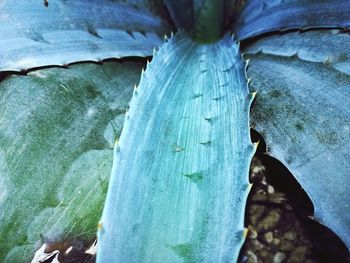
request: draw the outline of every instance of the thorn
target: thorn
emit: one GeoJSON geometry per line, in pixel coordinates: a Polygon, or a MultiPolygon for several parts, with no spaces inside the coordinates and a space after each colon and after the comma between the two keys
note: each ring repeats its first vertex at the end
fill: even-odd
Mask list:
{"type": "Polygon", "coordinates": [[[174,147],[174,152],[177,153],[185,150],[184,149],[184,148],[181,147],[175,144],[173,147],[174,147]]]}
{"type": "Polygon", "coordinates": [[[251,190],[253,186],[253,184],[252,183],[248,183],[248,191],[252,191],[251,190]]]}
{"type": "Polygon", "coordinates": [[[136,84],[135,84],[133,88],[133,89],[134,94],[138,94],[137,93],[138,88],[136,84]]]}
{"type": "Polygon", "coordinates": [[[250,59],[247,59],[246,62],[246,68],[247,68],[250,62],[250,59]]]}
{"type": "Polygon", "coordinates": [[[211,145],[211,141],[209,140],[205,142],[200,142],[200,144],[206,146],[210,146],[211,145]]]}
{"type": "Polygon", "coordinates": [[[140,30],[139,33],[145,37],[146,39],[147,36],[145,31],[140,30]]]}
{"type": "MultiPolygon", "coordinates": [[[[255,91],[250,93],[249,93],[248,97],[250,105],[251,105],[256,97],[257,92],[255,91]]],[[[248,87],[249,89],[249,85],[248,83],[248,87]]]]}
{"type": "Polygon", "coordinates": [[[134,40],[135,38],[133,34],[132,31],[128,30],[125,31],[125,32],[130,35],[134,40]]]}
{"type": "Polygon", "coordinates": [[[171,31],[170,37],[172,38],[174,35],[173,31],[171,31]]]}
{"type": "Polygon", "coordinates": [[[257,151],[260,141],[260,140],[257,142],[253,143],[253,147],[255,152],[257,151]]]}
{"type": "Polygon", "coordinates": [[[167,35],[165,33],[164,38],[164,40],[167,41],[168,39],[167,35]]]}
{"type": "Polygon", "coordinates": [[[249,231],[249,229],[248,228],[244,228],[243,233],[244,240],[247,236],[249,231]]]}
{"type": "Polygon", "coordinates": [[[330,64],[331,62],[331,60],[329,56],[327,56],[325,60],[322,62],[325,64],[330,64]]]}
{"type": "Polygon", "coordinates": [[[147,59],[146,65],[147,69],[148,67],[150,63],[151,62],[147,59]]]}
{"type": "Polygon", "coordinates": [[[250,76],[247,80],[247,84],[250,85],[251,81],[251,80],[250,76]]]}
{"type": "Polygon", "coordinates": [[[255,92],[250,93],[252,101],[253,100],[254,100],[257,94],[257,91],[253,91],[255,92]]]}
{"type": "Polygon", "coordinates": [[[155,46],[153,49],[153,56],[155,56],[156,52],[155,46]]]}
{"type": "Polygon", "coordinates": [[[234,40],[235,36],[235,34],[233,32],[231,35],[232,40],[234,40]]]}
{"type": "Polygon", "coordinates": [[[114,146],[117,150],[119,147],[119,138],[116,138],[114,145],[114,146]]]}

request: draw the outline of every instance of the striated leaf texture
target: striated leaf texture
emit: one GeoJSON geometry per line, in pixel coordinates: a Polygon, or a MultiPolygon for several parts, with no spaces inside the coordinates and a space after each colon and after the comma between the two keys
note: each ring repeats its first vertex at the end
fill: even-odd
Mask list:
{"type": "Polygon", "coordinates": [[[238,46],[229,36],[214,44],[206,45],[195,43],[183,33],[174,37],[159,50],[141,78],[140,86],[135,90],[120,139],[115,148],[115,156],[110,184],[103,214],[100,224],[97,262],[235,262],[244,238],[244,213],[246,200],[250,185],[248,181],[248,170],[255,147],[250,141],[248,113],[253,96],[248,91],[245,75],[245,66],[241,59],[238,46]]]}
{"type": "Polygon", "coordinates": [[[40,247],[42,242],[59,242],[67,240],[90,241],[95,238],[97,224],[102,212],[113,158],[113,148],[115,137],[119,135],[124,119],[124,115],[131,97],[133,84],[138,82],[142,64],[110,62],[103,65],[85,64],[77,64],[68,69],[54,68],[34,71],[26,76],[11,76],[0,83],[0,262],[16,263],[29,262],[34,255],[34,251],[40,247]]]}
{"type": "Polygon", "coordinates": [[[150,1],[132,1],[127,5],[121,1],[101,0],[97,2],[81,0],[68,1],[62,0],[48,1],[48,6],[44,6],[44,1],[30,0],[25,1],[19,0],[8,0],[0,2],[0,71],[18,71],[30,68],[51,65],[62,65],[79,61],[98,61],[108,58],[117,58],[131,56],[151,56],[154,48],[159,46],[162,42],[158,35],[169,31],[169,27],[161,18],[141,8],[145,8],[145,3],[150,1]]]}
{"type": "Polygon", "coordinates": [[[269,153],[281,161],[293,174],[312,200],[315,209],[314,214],[316,219],[334,231],[350,249],[350,162],[350,144],[348,139],[350,132],[350,49],[344,43],[350,43],[350,35],[329,30],[327,31],[313,31],[302,33],[291,33],[264,38],[247,47],[244,51],[250,54],[251,61],[248,70],[248,76],[252,78],[251,89],[258,91],[256,102],[252,109],[251,115],[253,126],[262,134],[266,141],[269,153]]]}
{"type": "Polygon", "coordinates": [[[350,26],[350,20],[349,16],[350,10],[350,2],[347,0],[249,0],[235,24],[234,28],[236,39],[241,40],[256,36],[264,33],[294,29],[323,28],[346,28],[350,26]]]}

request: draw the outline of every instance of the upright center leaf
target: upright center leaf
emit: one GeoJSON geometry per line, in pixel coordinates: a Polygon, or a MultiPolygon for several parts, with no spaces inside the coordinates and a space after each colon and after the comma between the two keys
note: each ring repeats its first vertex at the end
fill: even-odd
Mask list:
{"type": "Polygon", "coordinates": [[[195,43],[183,33],[172,39],[161,48],[143,75],[139,86],[135,91],[120,139],[115,149],[115,160],[106,203],[100,225],[97,262],[235,262],[244,238],[244,213],[246,200],[249,189],[248,170],[255,146],[250,141],[248,116],[252,97],[248,90],[244,72],[245,68],[240,56],[238,47],[228,36],[216,43],[207,45],[195,43]]]}

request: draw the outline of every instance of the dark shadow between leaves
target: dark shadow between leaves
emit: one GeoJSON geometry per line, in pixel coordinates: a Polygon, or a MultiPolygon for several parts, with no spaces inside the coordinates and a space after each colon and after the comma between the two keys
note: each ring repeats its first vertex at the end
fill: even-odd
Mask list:
{"type": "MultiPolygon", "coordinates": [[[[295,214],[296,219],[301,225],[300,229],[305,232],[304,236],[311,241],[311,245],[309,248],[312,260],[307,262],[350,262],[350,257],[348,249],[336,234],[326,227],[313,219],[314,208],[310,199],[301,186],[286,167],[280,162],[266,153],[266,144],[262,136],[255,130],[251,128],[251,137],[253,142],[259,141],[259,145],[255,156],[262,164],[266,169],[264,172],[266,178],[267,184],[272,186],[276,191],[283,194],[286,198],[286,203],[291,206],[291,211],[285,212],[295,214]]],[[[259,181],[259,178],[252,178],[253,188],[249,195],[246,208],[245,223],[246,227],[252,224],[250,217],[252,213],[251,209],[256,203],[256,195],[259,187],[264,187],[259,181]]],[[[252,244],[249,240],[249,232],[248,237],[241,251],[239,262],[248,262],[247,252],[250,251],[249,245],[252,244]]],[[[265,204],[267,211],[274,209],[280,209],[282,206],[267,202],[265,204]]],[[[269,246],[271,245],[265,242],[265,245],[269,246]]],[[[288,255],[285,259],[288,261],[288,255]]],[[[285,224],[289,222],[281,222],[285,224]]]]}

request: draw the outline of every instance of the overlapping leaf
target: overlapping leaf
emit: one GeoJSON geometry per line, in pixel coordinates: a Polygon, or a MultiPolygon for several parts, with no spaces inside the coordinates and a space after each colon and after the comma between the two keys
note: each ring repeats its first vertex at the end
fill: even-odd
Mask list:
{"type": "Polygon", "coordinates": [[[237,40],[242,40],[247,38],[256,36],[263,33],[293,29],[322,28],[346,28],[350,26],[350,21],[349,17],[350,9],[350,3],[346,0],[250,0],[234,25],[237,40]]]}
{"type": "Polygon", "coordinates": [[[248,92],[243,66],[237,45],[228,37],[214,44],[208,45],[196,44],[185,35],[181,34],[163,46],[155,56],[142,77],[140,85],[135,91],[119,143],[116,147],[114,165],[103,216],[100,225],[97,262],[234,262],[237,258],[243,239],[243,225],[244,209],[249,188],[248,171],[254,148],[250,141],[248,121],[248,113],[252,96],[248,92]]]}
{"type": "Polygon", "coordinates": [[[245,49],[251,59],[248,76],[252,78],[252,89],[258,91],[258,96],[252,110],[252,121],[254,126],[263,136],[266,140],[269,153],[284,163],[290,170],[310,197],[315,207],[315,218],[333,230],[350,248],[350,162],[350,144],[348,139],[350,132],[350,54],[349,49],[344,43],[350,43],[350,35],[332,31],[311,31],[304,33],[290,33],[279,36],[274,36],[261,39],[245,49]]]}
{"type": "Polygon", "coordinates": [[[132,93],[132,85],[138,82],[142,64],[138,63],[121,63],[111,62],[103,65],[85,64],[75,65],[68,69],[53,68],[31,72],[28,76],[12,76],[0,83],[0,262],[30,262],[35,250],[39,248],[42,242],[55,242],[65,240],[87,240],[95,238],[97,223],[101,214],[112,163],[114,139],[120,133],[128,103],[132,93]]]}
{"type": "Polygon", "coordinates": [[[152,55],[153,48],[159,46],[162,42],[158,35],[168,32],[169,28],[161,18],[145,10],[139,9],[150,5],[149,1],[132,1],[127,5],[122,1],[102,0],[97,2],[80,0],[68,1],[60,0],[48,1],[48,6],[44,6],[44,1],[5,0],[0,2],[0,70],[17,71],[34,67],[50,65],[62,65],[79,61],[97,61],[108,58],[116,58],[130,56],[148,56],[152,55]]]}

